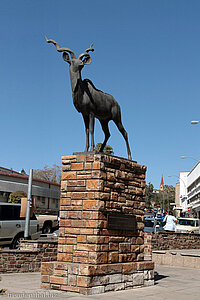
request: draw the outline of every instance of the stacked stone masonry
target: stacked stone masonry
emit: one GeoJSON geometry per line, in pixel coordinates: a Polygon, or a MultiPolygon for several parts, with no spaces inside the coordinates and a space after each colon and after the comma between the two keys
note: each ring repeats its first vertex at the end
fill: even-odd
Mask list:
{"type": "Polygon", "coordinates": [[[145,186],[145,177],[146,167],[138,164],[135,162],[113,156],[100,154],[85,154],[82,153],[62,158],[63,167],[61,187],[60,212],[60,221],[57,262],[53,263],[43,263],[42,270],[42,288],[51,288],[78,292],[84,294],[94,294],[114,290],[118,290],[153,284],[153,270],[154,266],[151,261],[144,261],[144,237],[143,230],[144,226],[145,186]],[[135,228],[128,230],[110,229],[107,225],[107,220],[108,214],[117,213],[120,215],[133,216],[136,222],[135,228]]]}
{"type": "Polygon", "coordinates": [[[152,232],[144,232],[144,260],[151,260],[152,258],[152,232]]]}
{"type": "MultiPolygon", "coordinates": [[[[164,250],[183,249],[200,249],[200,241],[199,234],[195,234],[170,232],[158,232],[154,234],[152,234],[152,250],[164,250]]],[[[148,233],[149,235],[152,233],[148,233]]]]}
{"type": "Polygon", "coordinates": [[[57,256],[57,242],[49,241],[25,241],[25,240],[21,242],[21,250],[10,250],[2,249],[0,252],[0,273],[34,272],[39,272],[41,269],[41,262],[55,261],[57,256]]]}

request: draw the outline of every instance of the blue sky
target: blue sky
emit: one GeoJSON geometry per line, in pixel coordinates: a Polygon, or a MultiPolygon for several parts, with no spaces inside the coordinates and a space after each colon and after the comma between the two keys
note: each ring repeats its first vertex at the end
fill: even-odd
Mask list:
{"type": "MultiPolygon", "coordinates": [[[[165,184],[176,184],[177,178],[168,178],[169,174],[179,175],[180,171],[190,170],[195,162],[191,159],[181,160],[180,155],[187,155],[200,159],[200,125],[192,126],[190,120],[200,120],[200,17],[200,2],[180,0],[128,0],[120,1],[114,0],[70,1],[55,0],[31,1],[27,0],[13,1],[0,1],[0,73],[1,91],[0,95],[1,111],[1,132],[0,165],[17,170],[39,169],[46,165],[61,164],[61,156],[85,150],[85,135],[82,117],[74,108],[72,100],[68,66],[54,47],[45,42],[44,35],[57,41],[60,46],[70,48],[77,54],[82,53],[93,42],[95,51],[91,53],[92,63],[83,69],[81,77],[91,79],[97,88],[113,95],[121,106],[123,123],[128,133],[133,160],[148,167],[147,182],[151,181],[158,188],[163,174],[165,184]]],[[[127,157],[125,142],[113,123],[110,122],[111,137],[108,144],[112,146],[116,155],[127,157]]],[[[95,134],[95,142],[102,142],[104,137],[97,120],[95,134]]]]}

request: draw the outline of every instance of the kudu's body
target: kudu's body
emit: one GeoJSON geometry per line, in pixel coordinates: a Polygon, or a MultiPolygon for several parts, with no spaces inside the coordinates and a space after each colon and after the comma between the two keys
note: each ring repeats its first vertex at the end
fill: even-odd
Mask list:
{"type": "Polygon", "coordinates": [[[81,71],[85,64],[91,64],[91,58],[88,52],[93,50],[92,45],[83,53],[76,59],[74,52],[68,48],[60,48],[58,44],[53,40],[48,40],[45,36],[47,43],[53,43],[56,47],[58,52],[63,52],[63,59],[70,64],[70,76],[72,92],[74,106],[82,115],[84,120],[86,133],[86,146],[85,151],[88,151],[89,147],[89,130],[91,134],[91,151],[95,150],[94,149],[94,121],[96,117],[100,122],[105,135],[105,138],[100,150],[102,152],[110,136],[108,125],[109,120],[113,120],[126,141],[127,150],[128,154],[128,157],[131,161],[131,154],[128,139],[127,133],[124,128],[121,121],[121,112],[120,107],[112,95],[107,94],[95,88],[95,87],[91,81],[87,79],[82,80],[81,75],[81,71]],[[69,56],[67,52],[71,54],[71,60],[69,56]]]}

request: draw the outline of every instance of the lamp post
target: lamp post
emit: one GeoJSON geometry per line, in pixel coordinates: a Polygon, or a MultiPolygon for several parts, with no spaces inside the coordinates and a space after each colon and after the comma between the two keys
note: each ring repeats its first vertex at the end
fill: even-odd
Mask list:
{"type": "Polygon", "coordinates": [[[190,158],[198,162],[199,160],[193,157],[189,156],[181,156],[181,160],[182,159],[190,158]]]}
{"type": "Polygon", "coordinates": [[[30,235],[29,229],[30,231],[30,212],[32,204],[32,183],[33,173],[33,169],[30,169],[29,172],[28,189],[27,201],[26,214],[25,223],[24,238],[27,239],[29,238],[29,233],[30,235]]]}
{"type": "Polygon", "coordinates": [[[186,189],[185,181],[184,183],[183,179],[176,175],[168,175],[168,177],[176,177],[180,179],[183,183],[186,189]]]}
{"type": "Polygon", "coordinates": [[[194,120],[190,122],[192,123],[190,124],[194,125],[198,124],[200,121],[196,121],[194,120]]]}

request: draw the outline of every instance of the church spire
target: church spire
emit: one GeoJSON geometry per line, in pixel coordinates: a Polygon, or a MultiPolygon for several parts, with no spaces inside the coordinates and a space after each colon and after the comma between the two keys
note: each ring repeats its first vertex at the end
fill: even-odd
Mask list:
{"type": "Polygon", "coordinates": [[[162,176],[160,186],[160,190],[163,191],[164,189],[164,185],[163,174],[162,176]]]}

